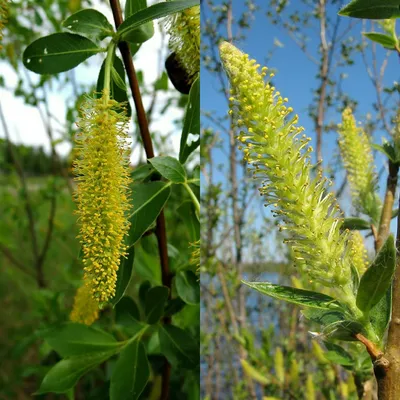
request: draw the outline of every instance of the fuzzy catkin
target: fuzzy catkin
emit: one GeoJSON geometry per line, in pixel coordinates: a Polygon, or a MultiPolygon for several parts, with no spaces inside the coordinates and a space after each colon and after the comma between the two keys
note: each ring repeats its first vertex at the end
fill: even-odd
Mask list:
{"type": "Polygon", "coordinates": [[[84,285],[77,289],[74,299],[74,302],[72,310],[70,314],[70,319],[72,322],[81,323],[89,326],[93,324],[99,317],[99,306],[97,301],[93,299],[89,287],[84,285]]]}
{"type": "Polygon", "coordinates": [[[168,33],[170,34],[169,47],[171,51],[176,53],[179,63],[187,72],[189,79],[189,84],[193,82],[199,74],[200,66],[200,6],[194,6],[172,16],[168,22],[168,33]]]}
{"type": "Polygon", "coordinates": [[[357,124],[350,108],[346,108],[342,114],[342,122],[339,126],[339,146],[344,165],[347,172],[352,196],[352,201],[356,209],[371,217],[376,223],[379,219],[379,202],[377,196],[375,195],[377,182],[370,142],[366,134],[357,124]]]}
{"type": "Polygon", "coordinates": [[[130,178],[129,169],[129,151],[127,129],[128,120],[126,115],[115,111],[121,105],[113,100],[109,100],[105,92],[100,99],[88,98],[82,109],[82,117],[78,124],[80,132],[76,140],[78,158],[74,165],[77,184],[76,196],[78,220],[80,225],[80,232],[79,236],[83,252],[84,274],[84,282],[89,289],[94,299],[101,305],[105,303],[115,295],[116,280],[121,256],[125,256],[126,248],[123,237],[128,233],[129,224],[126,213],[130,210],[129,193],[130,178]]]}
{"type": "Polygon", "coordinates": [[[274,213],[280,217],[284,225],[280,227],[285,230],[295,255],[296,262],[316,281],[329,287],[336,286],[346,286],[351,279],[351,257],[348,244],[348,232],[340,229],[343,222],[337,203],[332,194],[327,191],[328,181],[320,176],[311,178],[311,164],[309,154],[312,150],[308,143],[310,139],[301,133],[305,130],[298,125],[298,116],[292,114],[293,110],[285,105],[288,100],[280,95],[264,78],[267,73],[266,66],[259,71],[259,65],[231,44],[225,42],[220,45],[221,58],[231,84],[230,111],[238,136],[245,159],[256,178],[265,179],[259,193],[265,197],[267,204],[274,206],[274,213]]]}
{"type": "Polygon", "coordinates": [[[365,249],[363,237],[359,231],[353,231],[350,238],[351,251],[353,263],[354,266],[361,276],[366,270],[368,266],[368,257],[367,250],[365,249]]]}

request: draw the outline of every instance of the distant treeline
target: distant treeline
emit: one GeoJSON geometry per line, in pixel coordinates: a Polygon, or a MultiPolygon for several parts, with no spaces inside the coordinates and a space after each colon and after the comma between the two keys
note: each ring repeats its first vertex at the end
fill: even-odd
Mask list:
{"type": "Polygon", "coordinates": [[[44,148],[41,146],[28,146],[21,144],[16,144],[12,143],[12,151],[9,145],[5,139],[0,138],[0,173],[11,173],[15,168],[13,153],[15,155],[19,163],[26,174],[34,176],[54,174],[57,175],[61,175],[61,168],[68,171],[70,166],[68,160],[66,159],[59,158],[57,162],[57,168],[53,168],[53,162],[51,154],[45,152],[44,148]]]}

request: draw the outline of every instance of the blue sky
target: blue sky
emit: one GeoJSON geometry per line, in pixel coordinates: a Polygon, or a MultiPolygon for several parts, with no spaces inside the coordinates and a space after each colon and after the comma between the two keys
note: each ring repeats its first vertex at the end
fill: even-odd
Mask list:
{"type": "MultiPolygon", "coordinates": [[[[255,18],[251,23],[251,29],[246,32],[246,39],[242,42],[233,44],[254,58],[263,66],[269,52],[274,49],[274,40],[278,39],[283,44],[283,48],[276,48],[267,66],[276,70],[274,84],[283,96],[289,99],[289,104],[300,117],[300,124],[305,127],[307,135],[312,138],[311,144],[315,149],[314,123],[308,115],[307,109],[313,98],[313,91],[319,83],[316,79],[317,68],[287,34],[285,30],[272,25],[266,17],[266,2],[259,1],[255,4],[263,4],[260,10],[255,13],[255,18]]],[[[376,93],[359,52],[354,59],[354,65],[343,68],[338,72],[345,72],[347,76],[342,85],[343,92],[358,101],[358,106],[355,114],[357,121],[365,121],[366,113],[371,113],[373,120],[378,116],[372,105],[376,100],[376,93]]],[[[215,111],[217,115],[222,115],[227,112],[227,105],[223,96],[215,90],[219,87],[218,79],[202,68],[201,98],[202,110],[215,111]]],[[[394,81],[400,81],[400,60],[394,52],[389,58],[385,74],[384,86],[392,86],[394,81]]],[[[323,157],[325,166],[337,153],[337,136],[335,132],[330,132],[323,137],[323,157]]],[[[362,21],[341,17],[339,31],[345,29],[351,23],[355,24],[349,32],[356,40],[361,40],[361,31],[372,31],[369,21],[365,26],[362,21]]],[[[310,35],[309,48],[312,56],[318,58],[317,47],[319,40],[319,32],[315,30],[306,31],[310,35]]],[[[339,123],[341,118],[340,113],[332,110],[326,115],[325,123],[332,122],[339,123]]],[[[228,163],[225,155],[220,150],[215,150],[213,154],[216,163],[223,163],[228,169],[228,163]]],[[[237,17],[244,11],[244,2],[233,0],[233,15],[237,17]]],[[[383,131],[377,130],[374,135],[373,142],[381,144],[383,131]]],[[[340,6],[331,6],[328,12],[328,17],[334,18],[340,6]]],[[[375,158],[379,170],[384,164],[383,156],[378,153],[375,158]]],[[[224,182],[228,185],[223,172],[215,172],[216,180],[224,182]]],[[[379,48],[378,53],[378,69],[386,52],[379,48]]],[[[380,191],[382,194],[385,188],[386,173],[384,173],[380,182],[380,191]]],[[[298,0],[296,4],[300,15],[306,8],[298,0]]],[[[213,126],[210,122],[203,117],[202,122],[202,127],[213,126]]],[[[220,24],[220,33],[226,36],[226,27],[220,24]]],[[[229,144],[222,133],[223,145],[226,149],[229,144]]],[[[208,8],[207,17],[213,16],[208,8]]],[[[381,31],[380,27],[376,26],[375,31],[381,31]]],[[[216,4],[222,4],[221,0],[216,2],[216,4]]],[[[393,98],[399,101],[399,96],[393,98]]],[[[400,27],[398,22],[398,33],[400,27]]],[[[368,59],[371,60],[369,52],[368,59]]]]}

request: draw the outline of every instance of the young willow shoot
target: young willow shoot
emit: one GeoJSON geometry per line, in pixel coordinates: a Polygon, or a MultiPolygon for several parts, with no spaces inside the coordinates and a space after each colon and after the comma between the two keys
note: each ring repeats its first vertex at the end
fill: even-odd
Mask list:
{"type": "Polygon", "coordinates": [[[355,119],[350,108],[346,108],[343,112],[342,117],[342,123],[339,127],[339,137],[340,135],[339,145],[341,154],[348,176],[352,195],[353,203],[357,211],[359,211],[371,217],[373,223],[377,224],[379,220],[381,204],[379,199],[376,194],[377,179],[374,164],[371,147],[369,139],[363,129],[357,126],[355,119]]]}
{"type": "MultiPolygon", "coordinates": [[[[293,114],[292,108],[285,105],[288,101],[265,79],[267,68],[260,65],[229,43],[223,42],[220,47],[220,55],[231,85],[230,109],[244,156],[255,177],[264,180],[259,192],[265,197],[267,205],[273,205],[273,213],[280,218],[282,223],[280,229],[285,231],[287,239],[293,250],[296,262],[316,283],[329,288],[329,293],[335,293],[336,299],[320,293],[264,283],[247,283],[262,293],[307,307],[327,310],[338,307],[340,312],[335,319],[325,318],[331,323],[324,326],[322,333],[325,338],[338,338],[352,341],[359,332],[377,344],[382,336],[377,334],[370,315],[375,305],[382,299],[389,288],[394,269],[394,241],[391,235],[373,263],[360,280],[359,276],[365,268],[365,251],[362,245],[361,237],[351,236],[348,230],[342,229],[343,219],[336,200],[327,188],[331,183],[320,174],[312,178],[312,166],[309,155],[312,149],[307,143],[311,140],[302,133],[304,129],[298,125],[298,116],[293,114]],[[380,286],[375,282],[374,290],[370,284],[379,276],[380,286]]],[[[360,190],[372,190],[374,181],[372,170],[360,190]]],[[[310,312],[306,316],[316,320],[315,316],[310,312]]]]}

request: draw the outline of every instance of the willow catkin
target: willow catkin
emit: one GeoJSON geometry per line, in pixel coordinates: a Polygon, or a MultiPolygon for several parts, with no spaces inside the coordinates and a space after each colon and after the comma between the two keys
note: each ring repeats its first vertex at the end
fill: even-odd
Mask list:
{"type": "Polygon", "coordinates": [[[279,216],[283,222],[281,227],[287,234],[287,241],[293,249],[296,261],[314,280],[328,287],[346,287],[351,280],[351,256],[348,244],[348,232],[340,230],[343,222],[336,199],[327,189],[329,182],[321,176],[312,177],[312,167],[309,154],[313,149],[308,144],[311,139],[302,134],[304,128],[298,125],[298,116],[292,114],[293,109],[284,105],[289,101],[264,80],[268,69],[259,65],[231,44],[225,42],[220,45],[221,60],[228,76],[231,88],[230,103],[230,113],[235,128],[239,133],[239,139],[245,160],[256,178],[264,179],[260,192],[265,198],[268,205],[273,205],[275,215],[279,216]]]}
{"type": "Polygon", "coordinates": [[[88,98],[82,109],[82,117],[78,124],[80,132],[76,140],[78,155],[74,168],[76,175],[77,186],[76,195],[78,220],[80,225],[80,232],[79,236],[83,252],[84,274],[84,281],[93,297],[100,305],[106,302],[115,295],[116,280],[121,256],[125,256],[126,250],[123,237],[128,233],[129,223],[126,215],[130,208],[129,197],[130,176],[129,171],[129,148],[127,130],[128,119],[125,114],[115,111],[120,109],[120,104],[109,98],[105,92],[100,99],[88,98]]]}
{"type": "Polygon", "coordinates": [[[339,146],[344,165],[347,172],[354,206],[359,211],[370,216],[375,221],[379,221],[379,210],[380,202],[376,195],[377,177],[375,171],[373,156],[369,139],[363,129],[357,126],[355,119],[350,108],[346,108],[342,114],[342,122],[339,126],[338,132],[339,134],[339,146]]]}
{"type": "Polygon", "coordinates": [[[188,75],[189,79],[189,84],[193,82],[199,74],[200,66],[200,6],[194,6],[172,16],[168,21],[168,33],[170,34],[169,47],[172,52],[175,52],[180,65],[184,68],[188,75]]]}
{"type": "Polygon", "coordinates": [[[99,317],[99,306],[97,301],[93,298],[88,286],[84,285],[77,289],[74,299],[74,302],[72,310],[70,314],[70,319],[72,322],[81,323],[89,326],[93,324],[99,317]]]}
{"type": "Polygon", "coordinates": [[[350,238],[351,251],[352,255],[353,265],[361,276],[365,272],[369,264],[367,251],[364,245],[363,237],[359,231],[353,231],[350,238]]]}

